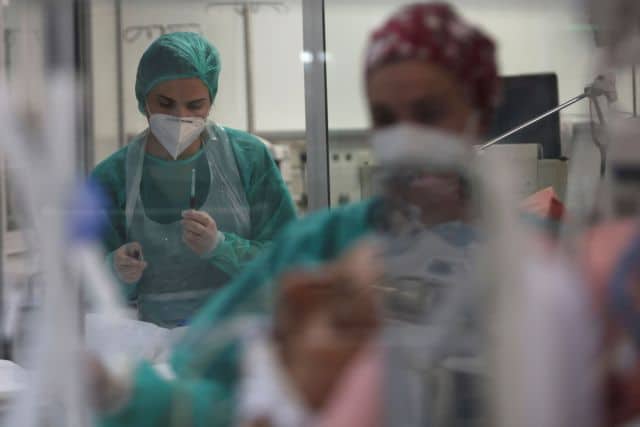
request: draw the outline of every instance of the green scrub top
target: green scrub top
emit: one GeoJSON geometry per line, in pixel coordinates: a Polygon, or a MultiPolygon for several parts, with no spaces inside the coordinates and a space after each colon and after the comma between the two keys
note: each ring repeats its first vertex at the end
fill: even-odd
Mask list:
{"type": "Polygon", "coordinates": [[[143,165],[143,170],[140,187],[140,194],[145,210],[145,214],[152,220],[161,224],[168,224],[181,220],[183,211],[190,209],[192,171],[195,170],[195,189],[196,209],[200,208],[208,194],[211,182],[209,166],[204,151],[200,150],[195,155],[183,160],[171,161],[162,159],[146,154],[143,165]]]}

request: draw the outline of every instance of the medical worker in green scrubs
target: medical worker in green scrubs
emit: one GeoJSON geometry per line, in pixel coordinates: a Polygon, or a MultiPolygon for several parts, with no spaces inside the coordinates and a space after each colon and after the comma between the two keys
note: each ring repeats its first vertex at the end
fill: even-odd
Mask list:
{"type": "Polygon", "coordinates": [[[213,106],[216,97],[221,66],[219,53],[206,39],[195,33],[179,32],[164,35],[151,44],[141,58],[138,69],[135,90],[139,111],[147,117],[150,126],[130,143],[97,166],[92,175],[106,190],[112,205],[109,214],[110,229],[104,239],[108,254],[107,259],[129,300],[137,304],[140,319],[165,327],[185,326],[200,308],[268,244],[282,227],[295,218],[294,206],[277,167],[264,144],[248,133],[220,126],[208,119],[211,111],[225,106],[213,106]]]}

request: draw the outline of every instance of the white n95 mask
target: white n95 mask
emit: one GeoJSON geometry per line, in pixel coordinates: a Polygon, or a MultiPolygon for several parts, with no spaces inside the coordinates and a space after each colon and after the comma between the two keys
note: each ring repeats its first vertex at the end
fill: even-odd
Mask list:
{"type": "Polygon", "coordinates": [[[205,119],[198,117],[179,117],[163,114],[152,114],[149,120],[150,130],[156,138],[175,160],[198,138],[205,128],[205,119]]]}
{"type": "Polygon", "coordinates": [[[461,170],[465,170],[473,156],[472,144],[468,138],[450,133],[426,127],[407,124],[401,124],[377,131],[372,135],[371,146],[375,160],[381,168],[387,167],[398,168],[416,166],[430,166],[435,168],[461,170]]]}

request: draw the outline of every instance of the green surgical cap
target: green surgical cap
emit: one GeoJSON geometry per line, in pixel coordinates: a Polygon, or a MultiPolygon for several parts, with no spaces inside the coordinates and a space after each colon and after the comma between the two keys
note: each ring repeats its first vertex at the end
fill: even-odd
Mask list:
{"type": "Polygon", "coordinates": [[[170,80],[197,77],[208,87],[211,101],[215,99],[218,89],[218,82],[221,65],[219,53],[215,47],[199,34],[190,32],[176,32],[161,36],[151,44],[143,54],[138,67],[135,90],[139,109],[144,115],[146,111],[146,99],[150,91],[158,84],[170,80]]]}

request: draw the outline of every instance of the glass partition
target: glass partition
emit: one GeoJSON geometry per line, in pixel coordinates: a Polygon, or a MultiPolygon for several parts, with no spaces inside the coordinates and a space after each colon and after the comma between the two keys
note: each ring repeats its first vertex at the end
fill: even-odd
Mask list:
{"type": "Polygon", "coordinates": [[[196,32],[204,36],[219,49],[222,61],[219,90],[210,118],[221,125],[247,131],[260,136],[269,147],[301,213],[306,209],[306,192],[304,180],[305,159],[304,72],[301,59],[302,45],[302,1],[258,2],[138,0],[128,1],[95,0],[92,4],[92,40],[95,120],[94,127],[95,161],[96,165],[147,127],[147,120],[138,110],[134,89],[138,62],[145,49],[160,35],[178,31],[196,32]]]}
{"type": "MultiPolygon", "coordinates": [[[[485,1],[459,0],[450,3],[466,18],[491,34],[497,43],[500,72],[504,76],[541,75],[555,74],[557,78],[557,95],[560,103],[583,93],[585,87],[595,80],[594,72],[600,48],[596,45],[593,30],[583,12],[571,0],[538,2],[493,0],[485,1]]],[[[364,50],[370,33],[398,8],[414,2],[402,1],[326,0],[327,95],[329,130],[330,197],[332,206],[365,198],[370,194],[369,178],[372,160],[366,143],[369,125],[363,70],[364,50]]],[[[589,139],[584,137],[589,121],[589,102],[580,102],[560,112],[560,125],[555,128],[561,144],[557,151],[562,154],[555,159],[538,159],[535,150],[520,146],[506,154],[521,167],[521,195],[530,194],[536,190],[552,185],[560,196],[566,199],[568,195],[566,187],[568,165],[564,158],[571,155],[574,144],[595,152],[589,139]]],[[[615,108],[632,113],[632,89],[631,69],[616,76],[620,99],[615,108]]],[[[591,177],[590,182],[599,175],[589,162],[574,181],[591,177]]],[[[543,145],[546,141],[524,140],[516,135],[508,143],[543,145]]],[[[511,106],[527,107],[527,96],[507,100],[511,106]]],[[[527,89],[529,96],[539,90],[532,86],[527,89]]],[[[502,151],[511,149],[500,146],[495,149],[502,151]]]]}

